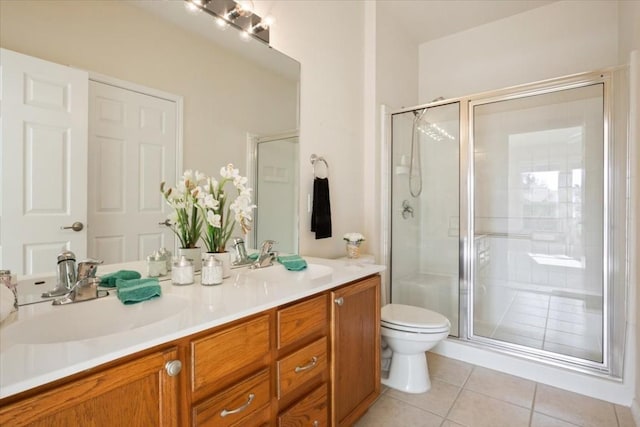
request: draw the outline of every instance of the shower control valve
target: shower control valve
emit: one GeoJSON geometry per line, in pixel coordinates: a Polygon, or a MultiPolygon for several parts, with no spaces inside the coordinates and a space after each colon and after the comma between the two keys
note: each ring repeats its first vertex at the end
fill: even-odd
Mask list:
{"type": "Polygon", "coordinates": [[[402,203],[402,215],[403,219],[407,219],[410,215],[413,219],[414,215],[414,211],[408,200],[404,200],[402,203]]]}

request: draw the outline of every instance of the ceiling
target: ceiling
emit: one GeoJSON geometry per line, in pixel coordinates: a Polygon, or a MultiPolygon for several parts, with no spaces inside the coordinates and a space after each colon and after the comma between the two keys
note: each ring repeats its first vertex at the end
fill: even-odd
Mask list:
{"type": "Polygon", "coordinates": [[[376,0],[378,6],[377,13],[379,18],[383,16],[397,23],[397,28],[404,28],[411,39],[418,44],[446,36],[511,16],[551,3],[555,0],[376,0]]]}

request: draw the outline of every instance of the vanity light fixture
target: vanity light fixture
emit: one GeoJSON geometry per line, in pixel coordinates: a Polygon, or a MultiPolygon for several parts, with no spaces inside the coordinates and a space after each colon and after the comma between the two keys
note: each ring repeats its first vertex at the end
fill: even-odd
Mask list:
{"type": "Polygon", "coordinates": [[[225,0],[185,0],[189,9],[202,11],[214,17],[217,25],[222,29],[233,26],[241,31],[240,37],[249,41],[252,37],[269,44],[269,30],[274,20],[270,18],[263,19],[253,12],[253,2],[250,0],[245,1],[225,0]]]}

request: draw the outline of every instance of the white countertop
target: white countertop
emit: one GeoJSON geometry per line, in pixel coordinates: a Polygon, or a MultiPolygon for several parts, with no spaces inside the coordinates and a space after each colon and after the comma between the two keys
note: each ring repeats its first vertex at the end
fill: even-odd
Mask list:
{"type": "MultiPolygon", "coordinates": [[[[173,286],[170,280],[161,281],[162,296],[142,303],[125,305],[118,300],[114,288],[107,297],[66,306],[53,306],[48,301],[19,307],[17,320],[0,327],[0,398],[7,397],[130,354],[202,331],[348,283],[385,270],[384,266],[350,260],[333,260],[305,257],[311,268],[298,272],[288,272],[279,264],[259,270],[240,269],[232,270],[231,276],[218,286],[201,286],[197,275],[195,284],[186,286],[173,286]],[[39,337],[34,338],[16,333],[22,325],[35,325],[39,337]],[[66,341],[67,326],[79,337],[72,341],[66,341]],[[101,306],[110,308],[100,311],[101,306]]],[[[123,268],[142,269],[144,262],[100,267],[97,271],[100,275],[123,268]]],[[[35,301],[32,290],[25,286],[19,302],[35,301]]],[[[37,294],[48,289],[37,288],[37,294]]]]}

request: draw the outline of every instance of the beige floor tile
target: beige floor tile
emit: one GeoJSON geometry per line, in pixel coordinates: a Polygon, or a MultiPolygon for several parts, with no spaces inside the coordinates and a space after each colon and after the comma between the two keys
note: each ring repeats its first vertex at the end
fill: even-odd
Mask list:
{"type": "Polygon", "coordinates": [[[534,411],[531,422],[531,427],[575,427],[576,425],[539,413],[535,412],[534,411]]]}
{"type": "Polygon", "coordinates": [[[635,420],[634,422],[633,416],[629,407],[618,405],[614,405],[615,411],[617,416],[619,427],[636,427],[635,420]]]}
{"type": "Polygon", "coordinates": [[[359,421],[353,427],[393,427],[397,426],[410,427],[414,426],[427,427],[439,427],[443,420],[441,417],[410,405],[402,401],[392,398],[385,394],[378,399],[377,401],[359,421]]]}
{"type": "Polygon", "coordinates": [[[411,405],[434,413],[441,416],[446,416],[453,404],[460,391],[459,387],[453,385],[436,379],[432,379],[432,388],[427,393],[415,394],[404,393],[397,390],[391,389],[387,392],[387,396],[403,401],[411,405]]]}
{"type": "Polygon", "coordinates": [[[478,393],[469,390],[463,389],[446,419],[470,427],[527,427],[529,424],[530,410],[478,393]]]}
{"type": "Polygon", "coordinates": [[[441,426],[442,427],[466,427],[459,424],[453,422],[449,420],[445,420],[441,426]]]}
{"type": "Polygon", "coordinates": [[[480,367],[475,367],[464,387],[466,389],[478,392],[504,401],[528,408],[532,407],[535,388],[535,382],[492,370],[480,367]]]}
{"type": "Polygon", "coordinates": [[[557,388],[539,384],[537,388],[536,396],[534,404],[534,410],[565,421],[582,426],[589,427],[609,427],[618,425],[613,404],[586,396],[562,390],[557,388]]]}
{"type": "Polygon", "coordinates": [[[473,368],[473,365],[464,362],[438,355],[434,353],[428,352],[427,355],[430,378],[439,380],[461,387],[469,376],[473,368]]]}

